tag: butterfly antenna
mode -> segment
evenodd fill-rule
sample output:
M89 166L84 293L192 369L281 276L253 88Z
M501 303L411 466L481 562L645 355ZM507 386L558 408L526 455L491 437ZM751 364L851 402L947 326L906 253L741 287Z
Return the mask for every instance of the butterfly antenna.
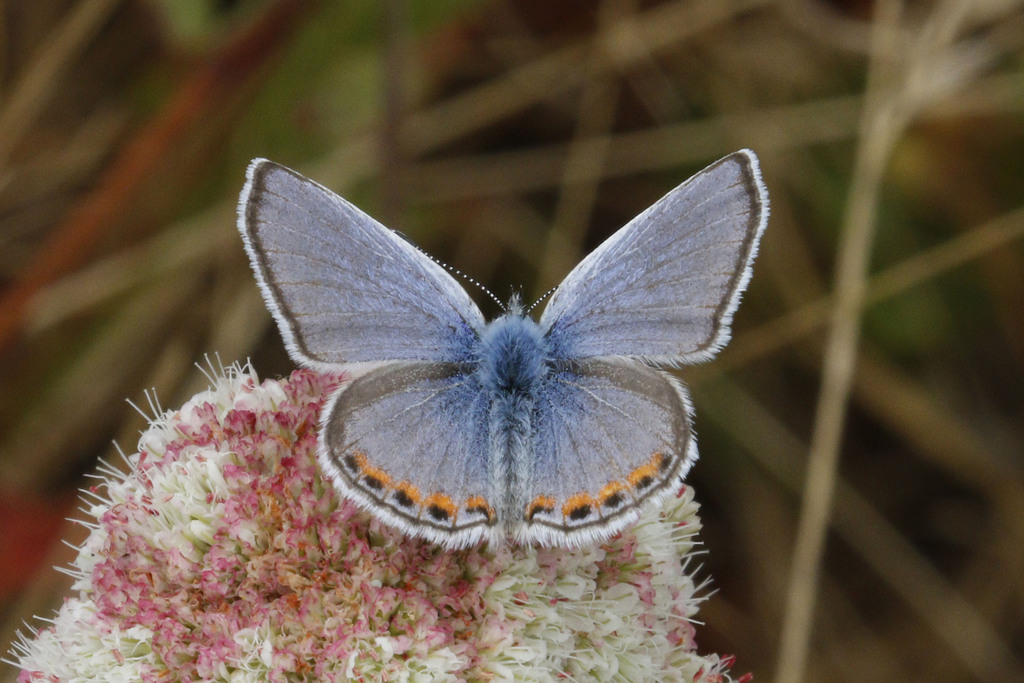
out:
M488 289L483 285L472 277L458 269L451 266L427 254L433 261L455 275L461 278L475 286L488 296L491 300L498 304L502 311L507 311L507 307Z
M502 311L507 312L507 307L492 292L479 282L472 277L460 270L438 259L425 251L413 242L401 232L394 231L418 251L426 257L457 277L472 284L483 292L500 307Z
M548 290L532 304L529 307L526 312L528 314L536 307L542 302L548 298L557 288L557 286L551 288Z

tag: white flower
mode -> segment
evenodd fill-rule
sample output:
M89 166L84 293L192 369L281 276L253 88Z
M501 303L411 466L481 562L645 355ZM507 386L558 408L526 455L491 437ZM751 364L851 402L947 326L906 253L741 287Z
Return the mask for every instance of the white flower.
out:
M685 567L700 524L690 489L606 544L574 550L503 546L454 551L399 535L340 498L321 476L315 459L317 412L340 378L299 370L287 380L258 383L252 373L233 366L211 389L156 419L142 437L129 476L108 480L105 499L90 507L97 524L74 563L76 597L68 598L51 625L16 647L21 681L144 681L389 680L393 681L520 680L724 681L730 659L697 655L692 620L701 598Z

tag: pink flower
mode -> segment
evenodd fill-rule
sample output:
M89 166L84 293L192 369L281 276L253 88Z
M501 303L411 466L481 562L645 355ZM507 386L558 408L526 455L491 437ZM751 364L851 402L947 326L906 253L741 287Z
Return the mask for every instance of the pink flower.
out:
M319 472L315 456L318 410L341 378L300 370L286 380L258 383L253 373L235 366L179 410L157 417L142 437L129 476L109 479L104 497L91 510L98 523L75 563L77 596L68 598L51 625L18 645L19 681L354 680L546 680L555 679L728 681L725 659L697 655L692 624L701 588L684 570L699 524L691 490L604 545L573 550L502 546L453 551L400 535L341 498Z

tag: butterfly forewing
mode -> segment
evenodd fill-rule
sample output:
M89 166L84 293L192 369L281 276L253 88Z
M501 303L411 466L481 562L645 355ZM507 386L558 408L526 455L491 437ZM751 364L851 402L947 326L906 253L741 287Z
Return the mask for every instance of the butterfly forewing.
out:
M481 391L466 367L451 363L402 362L383 366L349 382L323 412L319 458L338 488L391 525L451 546L465 546L490 537L497 521L487 465L488 442L487 425L490 397Z
M282 166L265 160L256 160L250 165L239 208L239 225L257 278L292 355L303 363L323 365L409 359L449 361L463 359L485 321L464 289L445 271L409 243L327 189Z
M682 386L665 373L635 361L590 359L556 365L539 391L533 415L533 475L525 498L523 538L548 544L580 545L605 538L635 521L643 504L677 489L679 478L684 475L697 455L691 428L690 402Z
M767 197L754 154L746 150L725 157L677 187L601 245L576 267L554 293L540 320L546 330L553 356L566 359L602 356L632 356L670 363L706 360L727 342L731 318L749 278L751 265L767 220Z

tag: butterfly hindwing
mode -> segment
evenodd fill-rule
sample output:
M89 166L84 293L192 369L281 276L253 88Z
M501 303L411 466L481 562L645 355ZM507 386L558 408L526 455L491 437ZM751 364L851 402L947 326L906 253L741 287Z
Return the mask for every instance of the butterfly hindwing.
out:
M696 457L689 400L684 388L666 373L630 359L589 359L556 364L537 393L532 429L533 473L525 499L524 525L520 534L525 540L558 545L581 545L605 538L636 520L641 506L674 490Z
M445 270L405 240L329 190L291 170L259 158L250 164L239 207L239 226L257 278L293 357L306 364L328 368L337 364L409 359L450 361L464 357L484 323L482 314L463 289Z
M730 320L748 281L758 244L767 221L768 201L755 154L745 149L725 157L684 182L622 228L576 266L555 291L540 320L555 358L569 359L602 356L630 356L668 363L686 363L710 359L728 340Z
M319 456L323 467L341 491L393 526L450 546L465 546L492 537L497 521L495 503L487 466L488 446L487 416L491 398L481 391L466 367L454 363L400 362L376 368L348 383L332 400L323 412Z

